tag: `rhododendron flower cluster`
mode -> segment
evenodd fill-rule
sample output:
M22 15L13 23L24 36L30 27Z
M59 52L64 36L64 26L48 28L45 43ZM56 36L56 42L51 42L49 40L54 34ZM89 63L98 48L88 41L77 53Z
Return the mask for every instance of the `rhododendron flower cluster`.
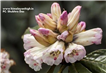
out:
M35 15L35 18L39 26L39 29L37 30L29 28L30 34L25 34L23 38L24 43L24 47L26 51L24 54L25 58L25 62L33 69L36 71L40 71L38 70L42 69L42 63L46 63L46 64L51 66L54 65L59 65L64 59L66 63L75 63L75 62L80 60L83 59L86 54L86 50L85 50L84 46L87 46L93 44L101 44L102 34L102 29L100 28L96 28L88 30L85 31L86 23L83 21L79 22L79 19L81 10L81 6L76 6L71 12L67 13L67 12L65 9L62 13L61 10L61 9L58 3L57 4L56 2L51 5L51 13L43 14L45 13L40 13L37 15Z
M9 68L16 63L14 61L9 59L9 54L3 49L1 49L0 58L0 65L1 69L0 67L0 73L10 73Z

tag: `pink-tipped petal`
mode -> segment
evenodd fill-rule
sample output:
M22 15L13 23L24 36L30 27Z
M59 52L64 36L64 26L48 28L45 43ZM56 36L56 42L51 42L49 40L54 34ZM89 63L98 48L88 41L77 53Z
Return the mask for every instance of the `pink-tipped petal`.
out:
M43 34L43 35L48 36L49 32L49 29L41 28L39 28L38 31Z
M29 30L31 34L31 35L35 36L36 34L36 30L32 29L29 29Z
M52 66L53 64L58 65L62 62L63 56L64 47L64 43L62 42L56 41L55 43L47 48L43 54L43 62L47 64L48 65Z
M62 39L64 41L68 35L69 34L68 31L64 31L62 34L57 36L58 41L59 40Z
M82 21L80 22L81 26L81 31L83 31L86 27L86 23Z
M47 15L43 13L41 13L40 12L39 17L41 20L44 27L48 29L55 30L56 28L56 23Z
M41 24L43 24L41 20L38 15L35 15L35 18L40 28L41 27L45 27Z
M65 51L64 57L66 62L68 63L70 63L68 62L73 63L82 59L83 59L83 58L86 54L85 48L81 45L73 44L75 43L70 43L68 47Z
M23 38L24 46L25 51L26 50L30 49L34 47L40 47L38 46L43 47L44 47L44 46L37 42L35 38L30 34L25 34Z
M63 25L67 25L68 18L67 11L63 11L63 12L60 17L60 24Z
M79 22L76 28L75 34L76 33L78 33L82 31L86 28L86 23L84 21L80 21L82 22Z
M51 19L52 17L51 13L47 13L47 14Z
M38 70L42 69L42 65L41 67L42 63L43 51L46 49L42 48L44 49L38 47L34 47L34 48L28 50L24 53L25 59L24 58L25 61L29 66L30 67L36 71L40 71Z
M43 22L45 19L45 18L42 14L41 12L39 15L39 17Z
M74 32L75 32L77 24L79 19L81 8L81 6L77 6L72 10L71 14L68 15L68 24L67 25L69 30L73 31Z
M93 44L101 44L102 36L102 29L100 28L95 28L93 29L87 30L87 31L76 34L74 37L76 37L75 41L74 42L78 44L80 44L84 46L87 46Z
M54 21L56 22L59 18L61 14L61 9L59 4L55 2L55 4L54 2L51 6L51 12L53 20Z

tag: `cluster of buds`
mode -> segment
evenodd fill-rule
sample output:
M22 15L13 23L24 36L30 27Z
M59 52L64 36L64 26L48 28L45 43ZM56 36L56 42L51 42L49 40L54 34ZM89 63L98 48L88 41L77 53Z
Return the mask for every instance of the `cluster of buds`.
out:
M42 69L42 63L46 63L46 64L51 66L54 65L58 65L63 62L61 61L64 60L65 60L66 63L73 63L82 59L86 55L86 51L84 47L92 44L101 44L102 34L102 29L100 28L96 28L85 31L86 23L83 21L82 21L78 23L81 9L81 6L76 6L69 14L65 9L61 14L61 9L58 3L53 3L51 7L51 13L43 14L45 13L40 13L39 15L35 15L35 18L39 26L39 29L37 30L29 28L30 34L25 34L23 38L24 43L24 47L26 51L24 54L26 63L29 64L30 67L36 71L40 71L38 70Z
M0 73L10 73L9 70L10 67L16 63L14 61L9 59L9 54L3 49L1 49L0 58L0 65L1 69L0 67Z

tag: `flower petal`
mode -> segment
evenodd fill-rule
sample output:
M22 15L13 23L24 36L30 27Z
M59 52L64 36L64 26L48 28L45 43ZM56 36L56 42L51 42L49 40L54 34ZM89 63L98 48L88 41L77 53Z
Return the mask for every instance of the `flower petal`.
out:
M64 42L69 33L67 32L69 31L64 31L62 34L57 36L58 41L59 40L62 39Z
M85 48L81 45L73 44L75 43L70 43L68 47L65 51L64 57L66 62L69 63L69 62L72 63L76 62L77 60L81 60L86 54Z
M24 45L24 49L27 50L34 47L44 47L44 46L37 42L35 38L30 34L25 34L23 39Z
M40 27L44 28L43 24L41 20L38 15L35 15L35 18L39 26Z
M84 46L87 46L93 44L101 44L102 34L102 29L100 28L93 28L95 29L91 29L84 32L79 33L75 35L74 36L74 43L80 44Z
M82 22L78 23L75 33L78 33L82 31L86 28L86 23L84 21L80 21Z
M38 70L42 69L41 64L42 64L42 60L43 52L45 49L45 48L34 47L34 48L27 50L24 54L25 58L25 62L30 65L28 66L30 67L36 71L40 71Z
M60 24L62 25L66 25L67 26L68 17L67 12L68 11L63 11L63 12L60 17Z
M51 6L51 12L53 20L54 21L56 22L60 16L61 14L61 9L59 4L55 2L55 4L54 2Z
M52 30L55 30L56 26L56 23L47 15L43 13L40 13L39 15L39 19L40 18L42 22L44 27Z
M62 61L63 57L64 43L62 42L56 41L53 45L49 46L45 52L44 51L43 58L43 62L49 65L54 65L52 64L59 65Z
M73 31L74 32L76 28L79 18L81 9L81 6L77 6L71 11L73 12L69 13L68 18L68 24L67 25L69 30Z
M14 61L9 59L9 55L5 50L1 49L0 56L0 65L1 69L0 67L0 73L9 73L9 70L11 66L15 64L15 62Z

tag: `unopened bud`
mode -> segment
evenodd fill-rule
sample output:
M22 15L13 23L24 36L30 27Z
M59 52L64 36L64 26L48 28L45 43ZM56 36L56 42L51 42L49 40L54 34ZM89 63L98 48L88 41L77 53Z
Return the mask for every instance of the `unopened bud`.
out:
M57 34L52 31L48 29L43 28L39 28L38 31L46 37L50 44L54 43L57 39L56 40Z
M40 28L41 26L43 29L44 25L43 27L42 22L38 15L36 15L35 18Z
M56 26L56 24L48 15L41 13L39 14L39 18L40 18L42 22L44 27L52 30L55 30Z
M51 19L52 17L51 13L47 13L47 14Z
M30 29L30 32L35 38L39 43L45 46L49 46L50 45L48 40L41 34L36 30L32 29Z
M80 21L82 22L78 23L78 25L77 25L75 33L78 33L84 30L86 26L86 23L84 21Z
M62 34L57 36L57 39L60 40L60 39L66 42L67 43L71 42L73 39L73 33L71 31L67 32L69 31L64 31Z
M51 6L51 12L53 20L53 21L57 22L57 21L59 18L61 14L61 9L59 4L55 2L55 4L54 2Z
M60 24L63 25L67 25L68 18L67 13L67 11L63 11L63 12L60 17Z
M69 30L73 32L74 32L78 23L79 18L80 14L81 6L77 6L72 10L71 14L67 17L69 17L68 20L68 24L67 25Z

